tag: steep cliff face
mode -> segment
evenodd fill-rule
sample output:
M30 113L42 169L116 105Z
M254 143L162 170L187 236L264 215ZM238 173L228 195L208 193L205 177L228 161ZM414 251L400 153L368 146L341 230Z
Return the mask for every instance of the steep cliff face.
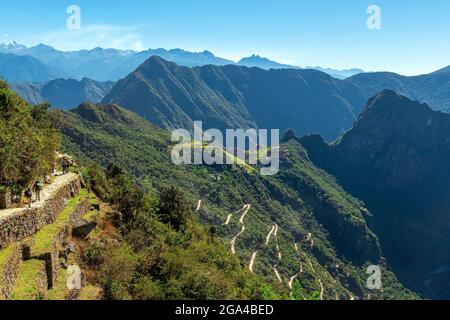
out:
M450 263L448 247L450 243L450 213L450 168L448 161L450 154L450 115L431 110L427 105L415 102L386 89L371 99L352 129L333 145L328 145L318 136L305 137L301 139L311 159L318 165L336 176L344 187L364 200L375 215L374 221L384 243L383 248L402 271L411 284L418 287L423 286L420 279L427 272L440 265Z

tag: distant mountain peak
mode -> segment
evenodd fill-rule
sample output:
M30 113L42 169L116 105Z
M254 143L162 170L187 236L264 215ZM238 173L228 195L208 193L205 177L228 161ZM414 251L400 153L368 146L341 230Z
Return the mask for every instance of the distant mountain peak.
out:
M1 43L0 46L0 52L11 53L13 53L28 49L27 47L23 45L16 42L17 41L14 41L6 43Z

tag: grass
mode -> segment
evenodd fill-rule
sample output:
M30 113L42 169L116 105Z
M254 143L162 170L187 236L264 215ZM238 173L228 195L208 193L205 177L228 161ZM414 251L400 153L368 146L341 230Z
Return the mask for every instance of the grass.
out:
M65 300L69 290L68 291L67 284L67 270L63 269L59 269L58 275L54 285L52 289L48 291L47 299L50 300L55 300L59 301L61 300Z
M40 300L44 299L43 293L38 290L38 289L42 282L44 282L46 286L45 262L40 260L28 260L23 263L18 276L16 282L12 295L12 300Z
M2 271L8 262L9 258L13 255L14 251L18 248L18 244L12 244L6 248L1 250L0 253L0 272Z
M82 219L84 219L88 221L95 221L100 211L92 209L94 210L90 210L89 212L82 216ZM89 200L90 206L94 205L99 204L99 202L95 195L92 193L90 193L89 196Z
M87 301L98 300L101 294L101 288L92 285L88 285L85 287L81 289L80 295L78 299L79 300Z
M79 193L76 197L69 199L66 206L61 213L57 217L55 222L42 228L35 236L35 245L31 249L32 255L36 257L49 252L54 239L65 225L67 224L70 217L70 214L74 209L89 192L85 189L81 189Z

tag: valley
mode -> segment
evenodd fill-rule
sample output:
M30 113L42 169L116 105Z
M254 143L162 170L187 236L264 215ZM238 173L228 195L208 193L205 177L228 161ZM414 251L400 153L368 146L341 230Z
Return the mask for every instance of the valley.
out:
M51 110L52 125L62 134L62 150L72 155L86 168L99 164L103 167L117 166L147 193L157 194L161 189L176 185L188 198L194 221L219 238L228 254L239 262L243 272L268 284L267 297L293 299L416 299L422 295L433 299L447 297L445 286L448 256L446 252L448 228L445 216L448 171L443 160L448 152L446 135L448 115L440 113L389 90L376 94L363 109L368 82L358 83L363 74L340 81L318 71L294 69L266 70L230 65L226 66L182 67L158 57L151 57L125 78L115 83L102 83L89 80L53 80L44 85L13 85L13 89L36 105L53 99L54 106L75 106L81 98L102 103L83 103L70 110ZM208 127L226 128L279 127L285 131L277 148L280 154L280 170L275 176L259 176L256 164L232 161L229 165L214 164L210 166L181 163L176 166L172 163L171 150L174 146L169 130L175 128L189 129L199 119ZM365 287L365 267L375 264L383 268L383 290L374 292ZM203 142L190 141L186 146L208 150ZM416 203L412 195L420 193L430 198ZM277 114L273 115L270 106L278 106ZM413 127L418 134L404 134ZM74 96L65 101L65 92L69 92ZM226 150L227 160L236 158ZM423 137L436 144L428 146ZM310 134L318 131L324 136ZM443 158L436 157L436 149ZM431 213L423 217L425 209Z

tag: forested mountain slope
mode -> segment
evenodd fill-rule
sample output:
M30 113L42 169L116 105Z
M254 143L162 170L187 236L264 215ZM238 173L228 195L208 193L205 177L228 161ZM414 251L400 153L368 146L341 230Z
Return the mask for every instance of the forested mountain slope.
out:
M220 236L231 252L236 253L244 267L270 281L278 291L289 295L289 287L298 280L307 297L316 294L325 299L376 298L414 298L415 296L403 288L386 268L377 238L370 230L365 220L371 217L363 208L362 203L349 195L328 175L311 164L303 148L295 139L286 139L282 146L281 174L266 178L234 166L174 166L170 159L171 145L168 132L161 130L133 113L114 105L82 105L71 111L54 111L54 122L62 129L64 150L75 154L87 163L95 160L105 165L111 162L121 166L139 182L145 190L156 190L162 187L175 184L185 191L192 209L197 209L198 218ZM365 268L369 264L379 264L383 266L385 278L382 291L368 291L365 286L366 279Z

